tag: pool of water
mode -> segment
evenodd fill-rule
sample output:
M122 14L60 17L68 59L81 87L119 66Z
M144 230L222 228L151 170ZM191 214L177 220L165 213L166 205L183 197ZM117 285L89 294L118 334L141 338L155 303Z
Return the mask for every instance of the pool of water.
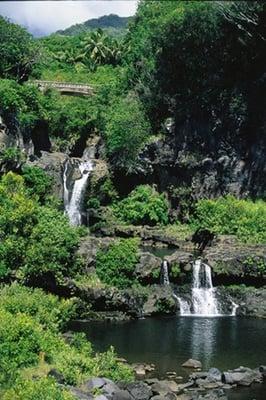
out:
M88 338L94 345L95 350L104 351L113 344L119 356L126 358L130 362L141 362L154 363L160 376L164 376L167 371L175 371L179 375L186 377L188 371L180 366L190 357L201 361L205 370L215 366L223 371L241 366L248 366L252 368L266 364L266 346L265 336L266 320L231 317L209 318L187 317L175 317L171 318L152 318L121 323L77 322L72 324L71 329L85 332ZM230 391L229 396L230 400L265 400L265 385L257 385L252 388Z
M176 250L177 252L177 248L161 247L145 246L141 246L141 251L150 253L157 257L164 259L164 257L172 255Z

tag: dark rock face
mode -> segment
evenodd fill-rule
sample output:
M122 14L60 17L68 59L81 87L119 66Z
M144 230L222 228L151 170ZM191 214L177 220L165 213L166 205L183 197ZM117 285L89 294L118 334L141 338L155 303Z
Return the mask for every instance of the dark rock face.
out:
M156 183L162 191L167 190L170 185L177 187L183 186L192 188L193 195L197 198L215 197L229 193L240 197L248 195L262 197L266 194L266 183L264 178L266 170L265 148L266 148L265 140L254 137L251 141L245 138L240 142L236 135L227 138L225 132L220 132L220 136L214 135L210 124L191 119L181 124L176 124L173 134L168 134L164 140L157 140L146 147L140 156L137 171L132 177L126 179L132 183L137 182ZM122 180L121 190L131 190L124 177L120 176Z
M49 175L54 179L54 184L53 189L54 195L63 200L63 177L64 165L68 157L63 153L51 153L43 151L41 153L41 157L37 158L36 156L33 160L28 160L26 165L32 166L36 166L43 169Z
M206 262L212 267L213 277L213 282L215 286L223 284L243 284L243 283L256 286L262 286L266 281L265 270L264 266L266 265L266 245L246 245L236 242L232 236L219 236L215 244L211 247L205 250L203 257Z
M140 255L139 262L136 267L135 272L137 278L143 283L152 283L157 282L158 284L159 279L162 261L161 258L155 256L147 252L141 252Z

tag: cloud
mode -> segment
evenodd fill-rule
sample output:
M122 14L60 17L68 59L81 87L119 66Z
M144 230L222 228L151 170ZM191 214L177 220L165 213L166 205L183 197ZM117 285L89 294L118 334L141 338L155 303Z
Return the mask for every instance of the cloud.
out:
M32 33L37 36L51 33L57 30L66 28L74 24L83 22L89 19L112 13L122 16L129 16L135 13L137 6L137 0L96 0L91 1L7 1L0 2L0 15L7 17L12 21L24 26Z

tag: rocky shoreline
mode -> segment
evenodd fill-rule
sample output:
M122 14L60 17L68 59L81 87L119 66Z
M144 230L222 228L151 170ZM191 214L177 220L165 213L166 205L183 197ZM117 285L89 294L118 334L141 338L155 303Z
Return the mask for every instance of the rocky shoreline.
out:
M228 391L233 390L238 387L249 387L253 385L265 383L266 373L266 366L261 366L254 369L243 367L223 372L216 368L212 368L207 371L201 371L201 363L196 360L190 359L182 366L196 370L189 375L188 380L184 383L180 383L181 377L176 376L172 373L172 377L167 379L151 378L145 378L145 375L155 369L152 365L144 364L139 364L134 366L137 380L133 382L129 383L120 382L116 383L106 378L101 377L97 377L90 379L79 388L67 386L68 388L75 397L80 400L161 400L165 399L170 400L227 400Z

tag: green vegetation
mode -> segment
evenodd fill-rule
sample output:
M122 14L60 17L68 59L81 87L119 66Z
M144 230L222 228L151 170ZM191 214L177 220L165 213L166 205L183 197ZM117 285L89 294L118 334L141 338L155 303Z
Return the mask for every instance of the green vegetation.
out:
M1 320L0 333L0 355L1 359L0 374L1 387L7 389L4 398L9 399L11 395L18 396L13 398L23 399L27 398L34 399L34 395L39 386L42 396L50 396L55 395L59 399L71 399L70 395L67 395L63 389L58 387L53 380L45 378L48 372L53 368L62 374L65 383L72 385L79 384L90 377L100 375L115 379L132 380L132 372L128 367L116 361L116 356L112 348L105 353L99 354L94 353L90 343L86 341L82 334L74 335L70 343L66 343L60 335L60 330L74 314L75 310L73 300L60 300L54 296L46 294L39 289L30 289L15 285L3 287L0 291L1 296L0 311ZM23 378L29 379L35 377L34 381L28 380L26 387Z
M63 279L65 275L73 275L79 265L75 255L79 240L79 231L72 227L70 227L66 217L60 212L47 205L42 206L31 196L26 188L22 177L10 172L2 178L0 185L0 235L1 239L0 248L1 261L0 262L0 278L5 280L14 277L25 280L38 279L40 284L41 277L47 274L57 280Z
M76 299L62 299L32 286L60 291L64 284L71 279L82 290L112 286L122 290L129 287L139 300L147 298L152 289L140 286L134 273L139 257L137 239L123 239L112 242L107 249L97 251L95 274L85 275L82 263L77 254L82 230L71 226L52 196L53 181L42 169L25 165L25 155L16 143L33 141L35 157L43 150L64 152L78 158L93 135L99 139L98 156L104 158L105 172L90 182L84 204L100 212L95 217L95 228L106 225L114 229L115 224L147 225L160 227L160 233L187 240L197 228L207 229L216 234L235 235L243 243L266 243L266 201L240 200L231 196L196 201L193 191L195 169L205 159L219 160L226 153L233 160L235 149L247 163L254 144L264 144L265 119L265 4L261 2L171 1L144 0L139 2L137 14L125 35L127 19L110 16L72 27L62 33L35 40L24 29L0 17L0 118L5 125L9 146L5 148L7 139L1 137L0 166L0 373L1 397L5 400L72 400L73 396L48 376L50 370L55 368L66 385L79 385L91 376L105 376L115 380L132 380L132 372L128 367L117 362L113 348L102 354L96 354L82 335L75 335L66 341L62 334L70 319L77 315L79 305ZM90 97L61 96L50 88L43 93L31 83L36 79L92 84L95 94ZM170 182L160 182L166 192L159 193L153 184L138 185L139 174L146 178L142 182L156 183L157 153L161 145L166 154L170 142L178 163L168 163L172 172ZM245 272L262 277L265 273L265 262L255 255L244 260ZM174 312L175 301L161 299L156 304L158 312ZM169 272L171 280L180 279L180 266L176 263ZM117 176L132 177L131 186L116 181ZM173 123L172 132L166 132L165 122L169 118ZM155 167L151 173L146 168L146 155ZM160 271L159 267L152 272L154 280L158 280ZM135 188L125 198L123 193L128 193L128 187Z
M193 228L207 228L215 233L236 235L241 241L252 243L266 243L266 203L262 201L241 200L237 199L232 196L218 198L217 200L200 200L196 205L195 214L192 218L191 221Z
M23 175L24 181L30 196L37 196L40 202L43 203L48 199L46 198L52 194L51 190L52 182L53 182L52 178L45 173L41 168L37 167L31 167L27 165L23 167Z
M51 378L44 377L36 380L18 380L13 387L5 392L2 398L4 400L36 400L38 397L38 400L75 400L75 397L71 395L68 391L63 389Z
M154 187L147 185L140 185L130 193L128 197L122 200L113 206L114 212L116 216L126 223L133 224L153 225L161 223L162 224L166 224L168 221L168 210L169 206L164 194L159 194Z
M126 98L122 98L114 99L114 103L111 105L106 114L105 137L106 138L107 154L111 162L115 164L118 167L124 169L129 173L133 169L139 152L145 144L150 134L150 126L145 116L142 105L137 97L133 94L129 94Z
M132 18L133 17L121 17L114 14L109 14L111 15L106 15L96 18L88 20L81 24L76 24L62 31L58 31L59 34L66 35L77 35L85 32L89 32L93 30L102 29L106 33L112 36L121 36L126 33L126 29L128 25Z
M1 61L0 70L0 77L16 79L18 81L25 81L28 77L31 71L32 67L38 56L37 48L30 34L25 29L18 25L11 23L0 16L0 35L1 39L0 50L0 57Z
M27 314L47 329L55 331L63 329L68 321L75 315L76 307L74 299L60 299L56 296L50 294L46 294L40 289L36 288L34 289L22 286L14 282L11 286L3 286L0 290L1 295L0 298L0 308L13 315L20 314Z
M102 281L108 285L115 286L121 289L131 287L136 281L134 274L135 267L138 261L138 239L122 239L110 245L107 250L102 250L98 251L96 259L96 270L97 274Z

